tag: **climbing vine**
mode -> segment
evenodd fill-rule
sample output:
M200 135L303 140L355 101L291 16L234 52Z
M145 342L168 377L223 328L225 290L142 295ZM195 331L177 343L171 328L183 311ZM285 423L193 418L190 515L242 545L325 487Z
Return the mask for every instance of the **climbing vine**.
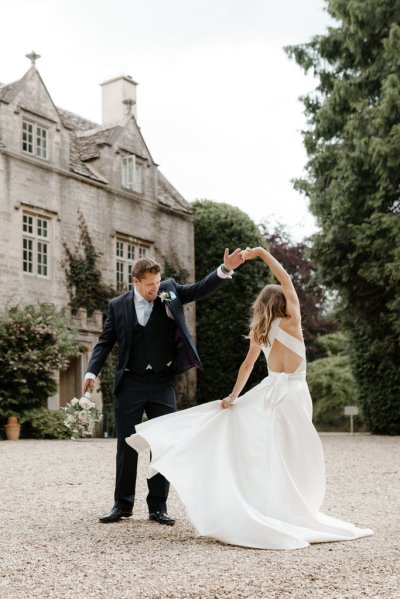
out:
M80 234L78 247L74 250L70 249L66 242L64 245L66 259L64 263L68 290L70 298L69 304L73 314L80 308L86 308L88 315L92 314L94 310L100 310L104 315L107 310L107 304L110 298L114 297L116 293L112 286L106 285L102 280L102 274L97 265L97 261L101 254L97 252L90 236L86 222L82 214L79 212L79 220Z

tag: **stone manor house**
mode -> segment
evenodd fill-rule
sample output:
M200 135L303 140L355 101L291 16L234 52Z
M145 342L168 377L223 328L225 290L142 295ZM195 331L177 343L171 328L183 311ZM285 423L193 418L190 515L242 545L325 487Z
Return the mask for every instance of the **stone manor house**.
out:
M78 248L80 233L79 215L83 216L96 249L101 255L98 265L103 274L103 281L122 292L130 288L130 269L134 259L150 254L164 266L168 261L189 272L189 280L194 280L194 237L192 208L158 169L141 134L136 115L136 82L129 76L121 76L102 83L102 124L98 124L55 106L35 64L39 56L33 52L28 56L32 65L22 78L12 83L0 84L0 307L41 302L52 303L59 308L67 308L70 300L66 282L64 242L73 252ZM70 321L77 330L81 351L80 357L72 362L68 371L54 374L59 378L59 393L49 400L49 407L57 408L81 392L82 379L92 350L102 328L102 314L96 313L89 317L82 308ZM195 390L195 372L190 372L180 384L192 398ZM194 308L192 304L188 309L188 320L194 333ZM101 406L101 396L97 394L96 400Z

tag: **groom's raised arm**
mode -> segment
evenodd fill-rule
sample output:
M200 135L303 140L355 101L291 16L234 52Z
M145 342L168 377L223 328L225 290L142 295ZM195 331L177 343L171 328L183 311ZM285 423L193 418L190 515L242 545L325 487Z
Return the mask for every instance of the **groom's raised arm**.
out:
M202 279L196 283L185 285L176 284L177 291L183 304L202 299L207 297L219 288L229 278L230 278L234 270L243 263L243 258L241 254L241 250L238 248L230 255L228 249L225 250L224 261L222 265Z

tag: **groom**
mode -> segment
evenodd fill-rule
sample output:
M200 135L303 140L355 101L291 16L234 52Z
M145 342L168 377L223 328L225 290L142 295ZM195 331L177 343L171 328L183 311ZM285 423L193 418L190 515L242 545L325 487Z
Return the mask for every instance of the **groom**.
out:
M199 356L193 342L186 323L183 308L184 304L204 298L216 291L243 261L239 248L231 254L226 248L222 265L199 282L182 286L172 279L161 282L161 266L156 262L148 258L137 259L132 268L134 289L110 301L104 329L93 351L85 377L83 392L94 387L94 380L101 370L114 344L118 343L119 353L114 385L117 446L116 466L115 501L112 510L98 519L103 523L116 522L122 518L131 516L134 502L138 453L125 442L125 438L135 433L135 425L141 423L144 411L149 419L176 411L175 375L193 367L202 368ZM150 519L162 524L173 525L176 521L168 515L166 504L170 484L160 473L148 479L148 490L147 501Z

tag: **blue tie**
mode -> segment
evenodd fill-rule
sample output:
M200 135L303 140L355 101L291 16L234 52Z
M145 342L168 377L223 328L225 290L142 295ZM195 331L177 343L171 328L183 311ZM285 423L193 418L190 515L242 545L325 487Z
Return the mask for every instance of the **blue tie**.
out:
M152 311L153 303L146 300L142 300L144 301L143 324L145 327L150 317Z

